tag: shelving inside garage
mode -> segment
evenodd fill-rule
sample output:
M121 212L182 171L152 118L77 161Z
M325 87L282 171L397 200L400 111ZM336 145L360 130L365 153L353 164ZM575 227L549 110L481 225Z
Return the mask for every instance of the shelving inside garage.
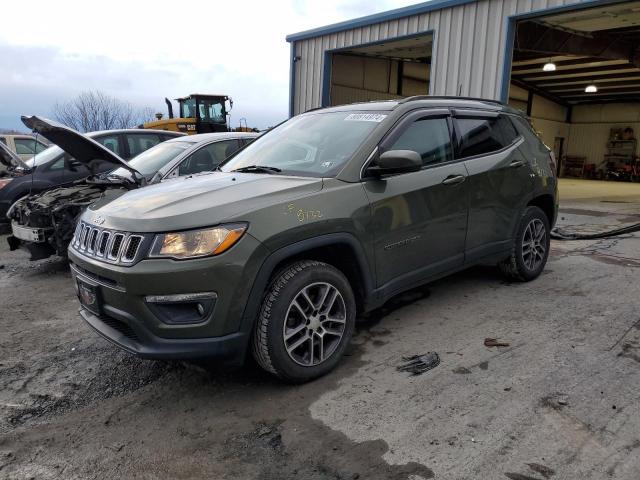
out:
M554 149L562 161L561 174L594 178L640 179L640 163L636 146L640 131L640 1L633 1L521 21L517 27L512 64L509 104L527 112L547 145ZM629 147L624 156L612 146L612 142L624 142L623 135L629 135L630 128L632 141L617 144ZM586 91L588 86L596 86L597 92ZM546 64L553 64L555 69L544 70Z

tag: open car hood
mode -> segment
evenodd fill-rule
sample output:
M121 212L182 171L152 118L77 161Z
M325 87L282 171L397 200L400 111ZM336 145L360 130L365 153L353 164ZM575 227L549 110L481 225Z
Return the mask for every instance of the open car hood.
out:
M91 163L96 160L101 160L112 164L116 167L123 167L138 176L142 175L136 170L128 165L126 161L110 150L89 137L57 122L44 118L36 116L22 116L21 119L26 126L44 137L61 148L76 160L86 165L91 169Z
M26 170L30 169L29 168L16 153L11 150L2 142L0 142L0 163L8 168L13 169L20 168Z

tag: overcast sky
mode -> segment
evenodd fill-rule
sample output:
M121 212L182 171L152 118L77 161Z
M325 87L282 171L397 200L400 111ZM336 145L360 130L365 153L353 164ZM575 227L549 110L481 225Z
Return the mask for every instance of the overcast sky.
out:
M113 0L106 2L59 0L34 0L27 2L3 2L0 32L0 128L25 129L18 118L22 114L38 114L51 117L53 105L86 90L100 90L143 107L151 107L166 114L165 95L171 99L191 93L224 93L233 97L232 125L236 126L239 118L246 117L250 126L265 127L281 121L288 115L289 47L284 36L292 33L415 3L419 0L381 0L374 2L363 0L191 0L187 2Z

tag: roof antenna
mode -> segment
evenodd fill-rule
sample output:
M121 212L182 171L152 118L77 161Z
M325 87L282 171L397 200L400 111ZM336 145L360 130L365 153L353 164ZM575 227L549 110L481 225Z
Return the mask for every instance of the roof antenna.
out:
M461 97L462 95L462 89L463 85L461 82L459 85L458 92L458 96Z

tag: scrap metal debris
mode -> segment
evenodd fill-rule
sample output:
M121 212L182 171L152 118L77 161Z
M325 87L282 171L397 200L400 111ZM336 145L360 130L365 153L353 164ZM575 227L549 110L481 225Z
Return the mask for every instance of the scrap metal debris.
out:
M416 355L402 358L405 363L397 367L398 371L408 372L415 376L420 375L434 368L440 364L440 360L439 355L435 352L427 352L426 354Z
M485 347L506 347L510 346L510 342L500 341L499 339L495 338L485 338L484 343Z

